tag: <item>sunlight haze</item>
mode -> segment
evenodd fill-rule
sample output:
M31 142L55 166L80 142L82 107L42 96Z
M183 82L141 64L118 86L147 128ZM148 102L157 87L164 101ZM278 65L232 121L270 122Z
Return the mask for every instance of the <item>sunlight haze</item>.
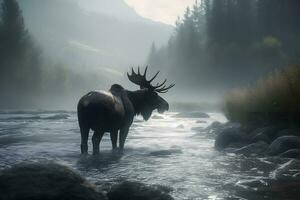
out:
M127 4L133 7L139 15L151 19L155 21L159 21L164 23L174 25L176 20L177 20L178 16L182 16L187 6L191 6L194 4L195 0L125 0Z

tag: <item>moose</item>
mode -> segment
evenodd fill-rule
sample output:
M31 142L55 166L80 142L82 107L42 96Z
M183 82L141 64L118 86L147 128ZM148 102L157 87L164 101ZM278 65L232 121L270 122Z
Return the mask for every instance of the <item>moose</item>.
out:
M117 149L118 132L119 134L119 146L120 150L123 150L130 126L133 122L134 116L138 115L142 115L144 120L147 120L151 117L153 110L157 109L158 113L163 113L169 109L169 103L157 94L160 93L167 93L169 89L175 86L175 84L165 85L167 78L161 84L153 85L151 84L159 73L159 71L148 81L146 77L148 68L148 65L142 75L139 66L137 74L132 68L131 74L127 73L128 79L133 83L141 87L140 89L135 91L130 91L125 89L120 85L116 84L112 85L108 92L106 91L92 91L83 96L78 103L77 109L78 119L81 135L81 154L87 154L88 150L88 140L90 128L95 132L92 137L93 151L94 155L99 154L99 144L105 132L109 132L113 150Z

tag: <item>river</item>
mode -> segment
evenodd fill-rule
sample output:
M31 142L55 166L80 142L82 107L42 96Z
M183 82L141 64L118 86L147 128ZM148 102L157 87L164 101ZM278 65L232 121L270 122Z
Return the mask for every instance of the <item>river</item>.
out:
M113 184L121 180L129 180L138 181L148 184L162 185L170 188L172 196L176 199L245 199L244 195L240 196L239 183L244 181L269 177L272 170L276 169L277 164L271 162L266 158L248 158L232 154L220 153L214 149L214 136L204 129L215 121L226 122L224 115L220 113L209 113L209 118L176 117L176 112L169 112L163 115L155 113L149 121L145 122L140 117L136 118L130 130L123 153L116 153L111 151L111 145L108 133L103 137L100 147L100 156L89 155L84 157L80 155L80 134L78 126L76 112L60 111L36 111L34 112L1 112L0 117L0 168L5 168L24 161L32 162L50 160L70 166L92 182L98 185ZM91 141L89 141L89 154L91 154ZM203 129L200 134L199 129Z

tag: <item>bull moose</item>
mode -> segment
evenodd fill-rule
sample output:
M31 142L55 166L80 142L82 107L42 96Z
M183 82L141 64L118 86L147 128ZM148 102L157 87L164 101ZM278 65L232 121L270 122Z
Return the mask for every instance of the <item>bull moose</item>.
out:
M148 120L151 116L152 113L156 108L159 113L163 113L169 109L169 104L163 98L158 95L158 93L165 93L176 84L172 84L167 87L165 84L167 80L165 79L162 83L155 86L151 84L159 73L159 71L148 81L146 77L148 66L142 75L139 67L137 73L132 69L131 74L127 73L129 80L133 83L140 86L140 89L135 91L130 91L125 89L120 85L116 84L112 85L109 91L92 91L82 97L79 101L77 108L78 119L81 135L81 154L87 154L88 150L88 140L90 128L94 131L92 138L93 150L93 154L99 154L99 144L105 132L109 132L112 144L112 148L116 149L117 145L118 133L119 131L119 147L122 151L130 127L133 121L134 115L143 115L144 120Z

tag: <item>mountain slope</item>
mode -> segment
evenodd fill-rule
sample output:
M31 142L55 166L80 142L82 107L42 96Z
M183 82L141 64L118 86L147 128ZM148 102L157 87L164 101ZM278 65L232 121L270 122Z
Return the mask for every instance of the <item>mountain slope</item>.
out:
M161 45L167 41L173 31L173 27L161 23L157 23L138 16L135 11L128 6L121 0L93 0L87 1L79 0L75 1L67 0L19 0L20 5L24 16L26 25L31 33L41 45L46 55L69 65L73 67L78 66L96 67L103 66L117 68L144 63L152 42ZM100 8L93 10L96 12L87 12L88 7ZM84 2L92 3L83 6Z

